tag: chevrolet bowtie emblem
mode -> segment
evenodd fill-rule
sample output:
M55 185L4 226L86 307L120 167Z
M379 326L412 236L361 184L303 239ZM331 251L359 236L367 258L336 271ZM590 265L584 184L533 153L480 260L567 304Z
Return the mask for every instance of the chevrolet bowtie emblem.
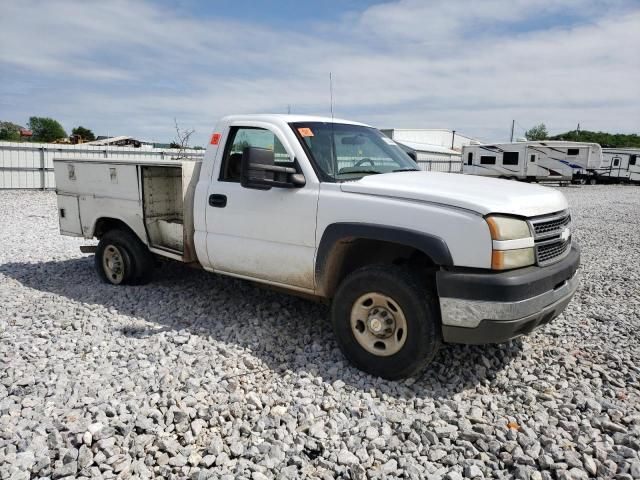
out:
M562 232L560 236L563 241L567 241L569 239L570 235L570 230L569 228L565 228Z

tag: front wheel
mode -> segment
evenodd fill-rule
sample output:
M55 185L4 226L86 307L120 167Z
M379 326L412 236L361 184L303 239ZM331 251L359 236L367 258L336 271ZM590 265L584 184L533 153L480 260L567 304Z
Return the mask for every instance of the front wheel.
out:
M397 266L376 265L361 268L347 276L341 284L334 298L332 308L332 324L338 343L345 357L358 368L368 373L388 379L395 380L415 375L433 359L441 342L440 321L435 293L428 286L426 281L408 270Z

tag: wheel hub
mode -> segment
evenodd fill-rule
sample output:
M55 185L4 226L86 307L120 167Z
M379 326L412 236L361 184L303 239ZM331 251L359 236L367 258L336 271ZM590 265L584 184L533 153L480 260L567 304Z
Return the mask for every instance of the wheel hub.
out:
M394 355L402 349L407 337L407 322L404 314L399 304L388 295L376 292L371 292L361 296L354 302L351 312L351 328L355 339L365 350L377 356L387 356Z
M395 329L395 320L392 313L386 309L381 307L375 307L370 310L367 321L367 326L370 332L375 335L382 338L387 338L392 335Z
M105 273L111 282L117 284L121 283L124 277L124 263L122 255L118 248L113 245L108 245L105 249L103 255L103 265Z

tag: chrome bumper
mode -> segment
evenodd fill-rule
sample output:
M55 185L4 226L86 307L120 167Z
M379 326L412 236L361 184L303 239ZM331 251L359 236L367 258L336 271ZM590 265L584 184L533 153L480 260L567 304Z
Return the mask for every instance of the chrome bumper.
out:
M478 327L483 320L498 321L509 321L521 319L535 315L552 308L558 306L564 302L566 306L573 296L579 284L579 278L577 272L571 278L555 289L527 299L511 302L497 302L441 297L440 302L442 324L447 326L468 328L472 329Z

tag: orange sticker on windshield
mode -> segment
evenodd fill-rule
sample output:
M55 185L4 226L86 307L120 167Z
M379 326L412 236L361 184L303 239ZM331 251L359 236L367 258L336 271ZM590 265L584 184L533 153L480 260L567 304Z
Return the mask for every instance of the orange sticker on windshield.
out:
M221 134L219 133L213 133L210 143L213 145L218 145L221 137Z
M300 127L302 128L298 128L298 130L299 134L303 137L313 137L314 135L311 129L307 127Z

